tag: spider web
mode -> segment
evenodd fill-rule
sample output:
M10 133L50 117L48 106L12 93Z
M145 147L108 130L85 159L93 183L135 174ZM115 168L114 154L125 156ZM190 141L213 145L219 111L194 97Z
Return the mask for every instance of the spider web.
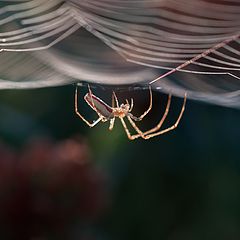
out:
M155 89L181 96L187 91L190 98L201 100L232 107L239 107L240 103L240 4L239 0L130 0L72 0L64 1L56 0L6 1L0 2L0 62L1 88L28 88L60 85L83 81L111 85L141 84L145 85L151 83Z

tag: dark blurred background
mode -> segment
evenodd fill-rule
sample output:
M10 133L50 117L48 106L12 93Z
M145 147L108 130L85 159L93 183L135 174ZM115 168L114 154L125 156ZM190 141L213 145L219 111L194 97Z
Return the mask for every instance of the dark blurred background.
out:
M108 131L108 123L100 123L90 130L75 114L73 101L75 86L70 85L56 88L29 90L2 90L0 97L0 134L1 138L0 155L0 239L67 239L71 240L80 239L116 240L121 239L153 240L158 239L178 240L227 239L240 239L240 153L239 144L240 130L238 124L240 120L239 110L215 106L189 100L182 120L177 129L161 136L148 140L129 141L118 120L112 132ZM143 129L148 129L156 124L165 109L167 96L155 91L153 110L139 125ZM116 92L122 101L133 96L135 101L134 114L139 115L148 107L149 99L147 90L121 91ZM182 99L173 98L172 106L164 127L174 124L182 105ZM87 89L82 86L79 101L80 109L88 119L95 119L96 115L84 102L83 97ZM94 93L110 103L111 89L101 89L93 87Z

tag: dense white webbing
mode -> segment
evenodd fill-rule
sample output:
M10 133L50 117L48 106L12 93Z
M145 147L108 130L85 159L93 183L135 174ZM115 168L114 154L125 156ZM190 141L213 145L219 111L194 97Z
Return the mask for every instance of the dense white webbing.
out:
M8 1L0 1L0 88L28 88L52 86L84 81L102 84L118 85L127 84L147 84L151 83L154 88L183 97L185 90L189 93L189 97L227 106L240 107L240 0L234 0L125 0L56 0Z

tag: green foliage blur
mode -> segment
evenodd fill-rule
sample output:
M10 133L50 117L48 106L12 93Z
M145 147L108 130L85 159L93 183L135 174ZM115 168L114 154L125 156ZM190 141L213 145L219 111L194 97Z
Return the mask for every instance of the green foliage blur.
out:
M91 227L94 239L109 240L204 240L231 240L240 239L240 130L239 126L240 118L240 111L196 102L189 100L182 120L177 129L164 135L148 140L129 141L118 120L112 132L108 131L108 123L100 123L92 129L88 128L74 113L74 85L55 88L27 90L2 90L0 96L0 131L1 141L16 149L21 149L26 143L38 138L47 137L59 141L75 136L82 138L88 145L90 153L90 159L105 177L105 186L108 190L106 207L104 211ZM139 125L143 129L148 129L157 123L164 111L167 96L154 91L154 104L153 111ZM139 90L116 93L123 100L134 96L135 101L134 114L139 115L148 107L148 91ZM169 116L164 127L173 124L181 108L182 99L174 98ZM89 108L83 99L86 89L82 87L79 99L79 108L89 120L98 117ZM96 94L101 96L110 103L111 91L96 89Z

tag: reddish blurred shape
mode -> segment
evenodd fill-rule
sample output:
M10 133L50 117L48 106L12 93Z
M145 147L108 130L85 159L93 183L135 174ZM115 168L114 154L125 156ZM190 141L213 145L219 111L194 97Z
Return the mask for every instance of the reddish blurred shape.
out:
M89 158L87 145L76 139L71 139L55 144L48 140L39 140L32 142L26 146L22 152L16 152L7 147L2 144L0 146L0 239L59 239L76 239L71 237L74 231L78 231L79 239L86 239L84 236L84 231L87 225L95 219L102 209L104 204L103 197L103 179L100 173L96 171L90 163Z

